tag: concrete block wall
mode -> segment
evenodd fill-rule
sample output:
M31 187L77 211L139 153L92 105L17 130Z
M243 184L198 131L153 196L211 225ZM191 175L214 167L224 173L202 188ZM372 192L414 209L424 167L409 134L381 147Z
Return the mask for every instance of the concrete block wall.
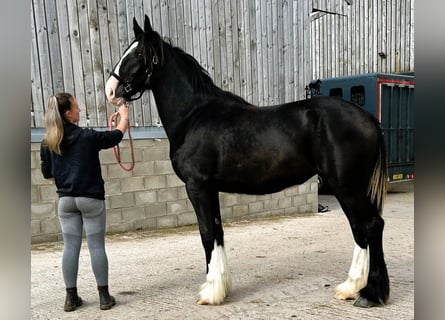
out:
M101 150L100 155L103 177L105 182L107 217L107 232L113 233L140 230L147 230L196 224L197 220L192 206L187 197L184 184L178 179L173 170L168 156L169 144L167 139L139 139L133 141L135 161L135 168L130 172L122 170L115 160L112 150ZM317 180L315 176L303 184L292 187L277 193L258 196L220 193L221 215L224 222L275 215L316 212L318 209ZM40 143L31 143L31 217L32 243L57 241L62 239L59 222L57 216L57 195L54 183L43 178L40 169ZM127 165L130 160L129 141L125 140L119 145L123 163Z

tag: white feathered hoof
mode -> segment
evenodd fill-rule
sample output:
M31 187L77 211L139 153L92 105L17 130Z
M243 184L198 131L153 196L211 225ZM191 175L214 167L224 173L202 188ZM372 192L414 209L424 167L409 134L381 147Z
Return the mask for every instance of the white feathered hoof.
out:
M232 283L230 272L228 266L226 255L223 246L219 246L215 241L213 250L211 256L211 260L209 264L209 270L207 274L207 281L203 284L201 286L197 303L200 305L218 305L222 303L231 289Z
M337 299L341 300L345 300L356 299L358 295L358 291L357 287L354 282L348 279L344 282L340 284L335 288L335 292L334 297Z
M356 299L360 290L366 286L369 270L369 254L367 249L363 249L355 243L353 257L347 280L340 284L335 288L334 298L342 300Z

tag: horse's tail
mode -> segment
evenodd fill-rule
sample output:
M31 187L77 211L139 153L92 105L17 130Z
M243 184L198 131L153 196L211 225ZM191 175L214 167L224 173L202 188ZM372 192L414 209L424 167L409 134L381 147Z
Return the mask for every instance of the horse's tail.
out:
M374 117L373 119L376 125L379 137L378 142L379 143L378 154L368 187L368 196L370 197L372 204L377 206L378 211L381 215L386 196L388 183L387 180L387 169L386 156L385 145L382 131L378 122Z

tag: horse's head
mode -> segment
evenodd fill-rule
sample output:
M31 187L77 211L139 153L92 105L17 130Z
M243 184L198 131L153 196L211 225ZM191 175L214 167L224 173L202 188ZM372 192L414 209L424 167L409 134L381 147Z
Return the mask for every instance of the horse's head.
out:
M150 80L160 63L162 58L162 41L159 35L152 28L148 16L145 14L144 30L139 26L135 18L133 18L133 27L135 36L135 40L128 47L112 71L105 88L107 98L111 103L120 105L126 101L132 101L140 98L144 91L151 88Z

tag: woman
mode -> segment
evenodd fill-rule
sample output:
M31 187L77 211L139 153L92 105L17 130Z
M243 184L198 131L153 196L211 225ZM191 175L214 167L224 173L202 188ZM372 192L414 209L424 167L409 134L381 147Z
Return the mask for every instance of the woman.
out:
M102 177L99 156L99 151L117 145L122 139L128 124L128 109L126 105L121 105L118 112L120 117L120 121L115 130L102 132L77 126L79 119L80 110L76 100L70 93L59 93L50 97L45 116L45 133L40 150L42 175L46 178L54 180L59 198L58 205L58 214L62 232L64 245L62 264L62 269L66 290L65 311L73 311L82 304L82 300L77 293L77 284L78 264L82 238L82 230L84 225L93 271L98 287L100 302L100 309L105 310L110 309L116 302L113 296L108 293L108 261L105 249L105 222L106 218L104 181Z

